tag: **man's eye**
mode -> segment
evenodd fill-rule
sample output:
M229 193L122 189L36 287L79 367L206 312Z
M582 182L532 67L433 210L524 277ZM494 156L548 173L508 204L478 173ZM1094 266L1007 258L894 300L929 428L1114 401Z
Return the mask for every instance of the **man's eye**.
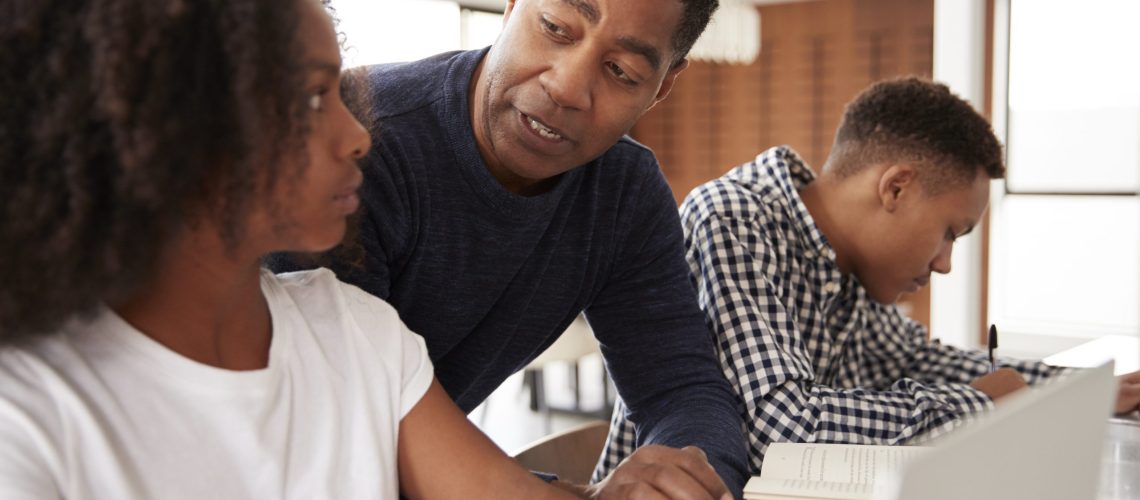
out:
M630 77L620 66L610 61L607 65L612 73L623 83L629 85L635 85L638 83Z

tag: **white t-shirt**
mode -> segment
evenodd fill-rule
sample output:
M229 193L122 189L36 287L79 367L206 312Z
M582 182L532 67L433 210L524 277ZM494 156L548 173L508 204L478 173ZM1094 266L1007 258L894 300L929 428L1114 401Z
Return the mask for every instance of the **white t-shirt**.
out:
M399 422L427 391L434 374L422 339L408 330L391 306L353 286L338 282L332 273L324 269L276 276L264 271L260 283L272 314L273 332L267 369L233 372L204 365L178 355L136 330L107 308L91 321L74 321L59 335L37 339L29 345L0 348L0 498L135 499L317 499L398 498L396 451Z

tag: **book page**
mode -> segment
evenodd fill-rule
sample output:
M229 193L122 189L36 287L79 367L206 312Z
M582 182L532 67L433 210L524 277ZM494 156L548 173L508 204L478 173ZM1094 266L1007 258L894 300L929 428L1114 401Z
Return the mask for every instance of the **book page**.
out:
M762 468L761 476L768 479L793 479L817 482L832 482L871 485L888 477L893 473L897 473L907 459L922 451L923 447L798 443L773 443L768 448Z
M760 477L752 477L744 489L744 499L807 498L838 500L860 500L872 498L873 490L873 485L832 482L809 481L800 479L787 479Z
M910 458L926 449L922 447L802 443L773 443L767 450L760 477L753 477L745 487L745 496L751 498L757 495L838 499L854 499L871 498L876 482L886 481L894 474L899 473L903 464Z

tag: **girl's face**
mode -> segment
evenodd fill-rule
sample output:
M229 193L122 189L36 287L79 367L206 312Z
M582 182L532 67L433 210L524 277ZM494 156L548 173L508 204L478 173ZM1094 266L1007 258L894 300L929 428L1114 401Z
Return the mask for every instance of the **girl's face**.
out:
M309 115L309 133L305 140L305 163L296 177L287 175L274 185L267 208L255 209L249 227L251 232L263 234L272 241L267 251L319 252L330 249L342 241L346 228L346 218L357 210L359 203L357 192L364 178L356 163L370 148L370 135L348 110L339 92L341 60L337 38L330 19L323 6L317 0L300 0L301 17L298 28L302 56L301 67L304 72L306 108Z

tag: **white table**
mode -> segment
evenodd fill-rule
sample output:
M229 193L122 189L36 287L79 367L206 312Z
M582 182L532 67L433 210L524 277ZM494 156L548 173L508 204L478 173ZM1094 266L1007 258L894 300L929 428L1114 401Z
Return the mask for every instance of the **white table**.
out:
M1102 463L1099 500L1112 500L1140 499L1140 414L1134 414L1127 417L1110 419ZM1089 367L1097 365L1110 358L1114 359L1116 364L1114 370L1117 375L1140 370L1140 339L1131 336L1109 335L1085 343L1045 358L1046 363L1059 366Z
M1099 500L1119 500L1140 498L1140 418L1135 417L1128 419L1111 419L1102 464Z

